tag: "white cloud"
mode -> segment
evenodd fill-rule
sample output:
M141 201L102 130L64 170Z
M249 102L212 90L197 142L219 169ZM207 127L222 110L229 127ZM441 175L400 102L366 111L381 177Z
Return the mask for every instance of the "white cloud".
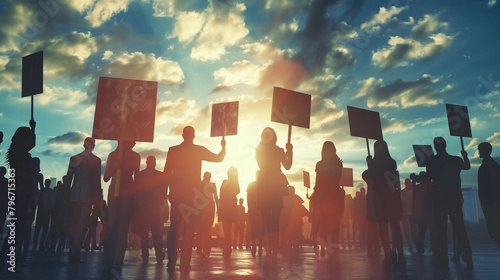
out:
M418 40L423 40L427 38L433 34L435 32L441 29L445 29L448 27L448 23L443 22L439 22L438 17L438 15L431 15L427 14L423 17L425 18L420 19L416 25L412 28L412 37L413 37Z
M69 88L60 87L56 86L52 87L45 85L44 88L44 93L37 96L37 103L43 106L47 105L53 108L69 109L74 106L81 103L87 99L86 93L78 90L73 90Z
M496 146L500 145L500 132L495 132L494 134L486 139L487 142L491 142L489 143Z
M488 8L490 8L496 5L497 1L498 0L489 0L488 3Z
M188 12L182 12L177 16L172 35L169 37L177 37L180 42L191 42L195 37L202 29L206 21L206 14L202 13L199 13L192 11Z
M255 57L261 63L266 64L284 54L284 51L276 47L273 43L273 41L269 41L265 43L255 42L241 45L243 49L243 53Z
M234 8L220 7L215 8L212 3L205 11L207 18L206 22L192 49L191 54L192 59L204 61L217 60L226 53L226 48L234 45L246 36L249 32L245 25L243 14L241 13L247 9L243 3L239 3L234 6Z
M90 6L90 1L83 5L84 6L80 5L79 8L84 8L87 13L85 19L89 21L91 27L97 27L104 23L117 14L121 12L126 12L129 4L132 0L97 0Z
M152 0L152 5L154 13L152 14L156 17L173 17L176 13L181 12L186 10L188 6L192 4L195 0Z
M384 7L380 7L379 12L373 16L370 20L366 22L361 25L361 29L365 30L368 32L376 32L380 31L380 26L388 24L389 22L397 20L396 15L409 8L407 7L409 6L400 7L392 6L388 9Z
M433 35L429 36L430 41L426 43L422 43L419 41L409 38L404 38L397 36L391 36L388 43L390 46L373 52L372 59L373 64L385 69L395 66L406 64L399 64L408 60L415 59L428 59L438 55L449 49L454 39L453 37L442 33Z
M424 74L419 80L411 81L397 80L390 84L386 85L382 85L383 81L382 79L376 79L372 77L358 83L361 87L358 94L355 98L363 97L366 99L368 107L392 107L397 108L401 106L403 108L420 105L430 106L431 105L435 105L443 102L442 97L453 90L453 85L447 85L442 89L438 91L435 88L440 79Z
M232 86L239 84L244 84L254 86L258 86L260 82L264 69L263 67L254 64L246 60L234 62L232 66L228 68L222 68L214 72L214 78L217 80L221 79L224 81L219 85Z
M102 72L104 74L116 77L143 80L156 81L167 86L181 85L184 84L184 74L178 62L175 62L162 57L157 57L151 53L144 54L140 52L114 54L116 53L106 52L106 56L111 62L102 66Z

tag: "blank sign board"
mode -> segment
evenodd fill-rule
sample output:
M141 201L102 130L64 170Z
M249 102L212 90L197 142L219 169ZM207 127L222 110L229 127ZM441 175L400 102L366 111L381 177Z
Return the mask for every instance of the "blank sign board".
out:
M311 100L311 95L277 87L274 87L272 106L271 121L306 128L310 128Z
M379 113L377 112L363 109L349 106L347 106L349 124L351 136L361 137L371 139L382 140L383 138L380 119Z
M427 165L427 161L434 155L434 153L431 145L413 145L413 148L418 167L424 167Z
M344 168L343 167L342 172L339 185L341 186L348 187L352 187L354 186L353 181L353 169L351 168Z
M471 128L468 111L467 107L465 106L446 104L446 108L449 126L450 134L451 136L472 137Z
M38 94L43 93L43 51L31 54L22 58L22 97L32 96Z
M238 130L238 117L239 101L231 102L213 104L212 107L211 132L211 137L221 136L236 135Z
M310 188L310 176L309 172L308 172L304 170L303 172L303 176L304 186L308 188Z
M92 137L99 139L148 142L153 142L154 134L155 115L157 90L157 82L104 77L100 77L99 82L97 96Z

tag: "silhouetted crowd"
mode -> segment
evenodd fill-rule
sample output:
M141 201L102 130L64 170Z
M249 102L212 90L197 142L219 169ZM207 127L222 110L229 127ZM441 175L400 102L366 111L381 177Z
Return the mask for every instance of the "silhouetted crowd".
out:
M384 253L380 263L384 269L396 268L404 272L406 263L403 247L403 234L407 242L408 251L423 255L426 248L435 255L431 264L437 268L448 268L448 218L453 230L453 261L466 263L469 268L473 267L472 252L465 227L462 207L463 201L460 172L471 168L467 153L461 150L461 157L448 155L444 138L436 137L433 142L436 154L427 161L426 170L405 179L403 189L396 161L391 156L386 142L378 139L374 145L374 155L366 158L367 168L361 175L367 187L357 190L353 198L340 184L343 166L333 142L325 141L315 169L316 179L312 194L308 196L308 210L281 169L289 170L293 162L293 147L289 142L284 149L277 146L277 135L271 127L264 128L255 155L258 166L255 179L246 189L247 210L243 198L237 198L241 191L237 168L231 167L219 189L211 180L211 172L202 173L202 162L222 162L226 154L226 140L221 140L221 150L216 154L202 146L194 144L195 130L187 125L183 130L183 142L169 148L163 172L156 170L156 157L147 156L145 170L140 170L141 156L133 150L135 142L119 141L116 149L108 155L102 180L110 182L107 200L103 198L101 183L101 159L93 154L95 140L89 137L84 140L82 152L70 158L67 172L60 181L43 177L40 168L40 159L31 156L30 151L35 145L35 121L30 121L30 127L18 127L5 156L7 167L0 167L0 219L2 232L1 269L6 270L14 252L16 262L24 262L30 250L42 251L51 256L59 256L67 249L69 263L81 263L81 250L103 250L103 277L112 279L115 273L121 274L125 252L129 246L141 248L143 264L149 263L149 248L154 247L157 264L167 259L167 271L172 274L177 268L177 258L180 253L179 271L190 271L193 247L202 259L211 258L215 217L221 225L223 260L231 260L232 251L246 248L255 257L265 255L263 269L275 269L279 254L292 254L306 244L312 245L316 254L326 258L328 265L339 265L339 248L349 249L359 246L373 263ZM493 146L485 141L477 146L482 163L478 171L479 198L489 234L500 248L500 166L491 156ZM310 223L310 235L304 238L305 222ZM425 242L427 231L431 239ZM0 145L4 139L0 132Z

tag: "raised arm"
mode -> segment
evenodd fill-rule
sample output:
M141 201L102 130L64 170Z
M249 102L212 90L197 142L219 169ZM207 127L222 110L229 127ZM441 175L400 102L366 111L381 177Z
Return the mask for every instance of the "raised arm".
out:
M282 164L285 169L288 170L291 168L293 161L293 147L291 143L287 143L286 146L286 152L282 161Z
M461 168L463 170L470 170L471 166L468 156L467 152L464 149L463 151L462 149L461 154L463 158L463 162Z
M225 140L221 140L221 151L217 154L214 153L205 148L203 150L203 155L202 160L208 161L209 162L221 162L224 160L226 153L226 148L225 150L226 145L226 141Z

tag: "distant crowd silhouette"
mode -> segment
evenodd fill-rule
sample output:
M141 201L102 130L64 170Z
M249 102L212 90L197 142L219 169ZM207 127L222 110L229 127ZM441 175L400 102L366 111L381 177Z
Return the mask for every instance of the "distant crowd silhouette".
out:
M369 261L379 263L384 270L393 266L404 272L406 268L401 225L410 251L422 255L426 249L425 232L430 231L428 250L434 254L432 265L439 269L448 267L447 218L453 227L454 247L452 261L465 262L469 268L473 267L472 252L464 223L460 170L469 170L471 166L467 153L461 150L461 158L446 153L446 140L440 136L433 139L436 154L428 159L426 170L405 179L403 190L396 161L391 157L387 142L378 139L374 145L374 156L366 157L367 169L361 174L368 187L357 189L354 197L346 193L340 182L343 166L333 142L325 140L315 169L316 179L312 194L307 195L309 210L304 207L304 201L289 183L282 169L290 170L293 162L293 146L287 142L285 149L278 147L276 133L270 126L263 129L255 154L258 167L255 178L246 189L247 212L243 204L245 199L236 197L241 193L237 169L231 166L218 191L209 171L202 174L202 162L222 162L226 154L226 142L222 139L220 152L214 153L202 146L194 144L195 130L190 126L184 127L182 134L183 142L169 148L163 172L156 169L156 158L148 155L145 170L140 170L141 156L133 150L135 141L119 141L116 149L108 155L102 180L109 183L108 197L104 201L101 183L101 159L93 154L95 139L85 138L82 152L70 158L66 175L57 183L43 176L40 169L40 160L29 153L35 146L35 121L30 121L30 127L18 127L5 156L7 167L0 167L0 218L3 241L0 264L2 271L6 267L11 246L6 220L12 209L7 207L10 199L9 191L15 194L15 231L16 262L25 262L30 247L35 251L43 251L52 256L59 256L68 248L68 263L82 263L81 250L103 250L103 276L110 279L121 273L125 252L132 242L131 233L138 237L143 264L149 263L150 233L158 265L167 257L167 272L174 273L177 267L177 256L180 252L180 272L190 272L193 246L201 259L214 258L211 254L213 242L219 242L225 262L231 260L233 250L246 248L255 257L265 255L263 269L275 270L279 254L288 255L298 251L305 243L313 246L315 254L325 258L330 269L339 266L339 248L350 249L356 246L364 250ZM492 145L486 141L477 146L482 163L478 171L479 200L484 214L488 233L500 249L500 165L491 157ZM222 225L223 241L212 240L215 216ZM310 223L310 237L307 241L303 233L305 219ZM168 219L170 224L167 234L163 226ZM101 223L99 246L96 230ZM14 177L15 191L8 187ZM30 232L36 219L35 232ZM4 139L0 132L0 145ZM162 240L166 233L166 245Z

